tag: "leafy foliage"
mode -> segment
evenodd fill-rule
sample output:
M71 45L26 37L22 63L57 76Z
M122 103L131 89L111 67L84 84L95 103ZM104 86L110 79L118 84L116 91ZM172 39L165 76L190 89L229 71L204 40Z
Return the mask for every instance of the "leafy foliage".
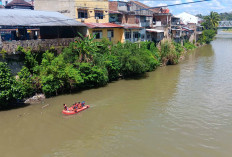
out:
M196 48L196 47L193 43L189 42L184 42L184 46L187 50L191 50Z
M0 62L0 108L3 107L4 107L10 103L11 102L15 100L14 97L14 95L12 87L14 80L14 79L11 75L11 71L7 65L6 63L2 62Z
M46 51L39 57L30 51L26 51L19 46L20 51L24 52L25 56L25 66L18 74L17 79L12 77L10 71L5 64L1 63L1 68L6 70L1 70L0 78L2 78L0 83L1 91L0 102L10 101L14 101L18 99L23 99L32 95L38 92L43 92L47 97L78 90L82 88L89 88L103 86L107 84L108 82L116 80L121 76L126 77L143 74L146 72L156 69L164 60L168 61L168 64L177 64L179 60L180 56L183 51L183 47L179 44L170 42L166 42L162 43L160 48L157 48L153 42L128 43L120 43L113 45L111 41L105 40L98 42L93 41L93 38L85 37L81 36L82 39L78 38L66 48L64 48L62 53L57 55L51 50Z

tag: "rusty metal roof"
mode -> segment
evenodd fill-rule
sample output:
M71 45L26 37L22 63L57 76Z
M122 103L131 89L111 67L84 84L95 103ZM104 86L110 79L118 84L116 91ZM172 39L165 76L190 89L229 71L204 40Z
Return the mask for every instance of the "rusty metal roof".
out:
M15 6L26 6L33 7L30 3L26 2L23 0L14 0L12 1L6 5L6 7Z
M42 11L38 11L26 9L0 9L0 26L86 26L86 25L71 18L67 17L60 13L56 12Z
M123 28L123 26L111 23L84 23L90 28Z

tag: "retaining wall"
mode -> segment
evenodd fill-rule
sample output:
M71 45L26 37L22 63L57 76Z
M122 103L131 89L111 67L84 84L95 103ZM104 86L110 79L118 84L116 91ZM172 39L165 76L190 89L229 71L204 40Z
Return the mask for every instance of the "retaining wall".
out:
M52 47L56 49L58 52L61 51L62 48L68 46L70 42L73 42L74 40L74 38L62 38L60 39L43 39L33 40L15 41L2 41L2 43L0 49L4 49L7 53L9 55L15 54L19 53L17 51L18 46L20 46L26 49L31 47L32 51L43 51L48 50Z

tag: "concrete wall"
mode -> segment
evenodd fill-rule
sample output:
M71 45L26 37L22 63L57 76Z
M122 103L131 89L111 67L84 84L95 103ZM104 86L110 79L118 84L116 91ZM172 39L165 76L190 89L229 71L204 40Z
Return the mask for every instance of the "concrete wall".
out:
M75 5L74 0L35 0L34 3L34 10L50 11L54 11L59 12L71 18L75 18L76 17L75 12Z
M78 18L78 10L85 9L86 9L88 14L88 18L84 19L84 22L87 23L108 23L109 21L109 5L108 0L86 0L88 1L80 0L74 0L75 2L75 17L77 21L82 22L82 19L80 18ZM103 19L98 19L100 20L95 19L95 10L98 11L103 11L103 15L104 15Z
M195 23L188 23L188 28L192 29L193 31L194 29L193 35L192 33L189 39L190 42L196 41L195 42L197 41L196 35L196 31L197 27Z
M69 44L69 43L74 41L74 38L64 38L62 39L43 39L35 40L17 41L3 41L2 43L2 47L0 47L0 50L3 49L7 52L7 54L11 55L13 54L17 54L16 49L17 51L18 46L20 46L26 49L29 48L30 48L34 51L44 51L50 49L52 47L54 47L56 50L61 51L62 47L70 45Z

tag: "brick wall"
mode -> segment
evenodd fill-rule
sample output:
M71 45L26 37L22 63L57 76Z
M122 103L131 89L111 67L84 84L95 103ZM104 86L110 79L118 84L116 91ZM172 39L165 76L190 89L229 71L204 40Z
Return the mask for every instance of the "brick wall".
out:
M128 18L127 21L128 24L139 24L139 20L138 23L136 23L136 19L135 15L128 15L127 18Z
M1 50L1 48L4 49L7 53L7 54L11 55L13 54L17 54L16 49L17 51L18 46L20 46L26 49L31 47L32 51L44 51L50 49L52 47L53 47L59 52L61 51L62 47L68 46L70 42L73 42L74 40L74 38L64 38L62 39L44 39L34 40L16 41L3 41L2 43L2 47L0 47Z
M109 1L109 10L112 11L118 11L118 2L114 1Z

